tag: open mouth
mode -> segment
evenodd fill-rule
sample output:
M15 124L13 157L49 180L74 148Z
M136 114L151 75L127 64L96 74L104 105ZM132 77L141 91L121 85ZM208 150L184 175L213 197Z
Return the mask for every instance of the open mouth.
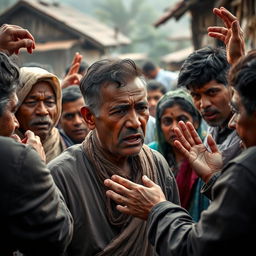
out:
M204 119L211 120L216 118L217 114L216 112L208 112L204 114L203 117Z
M42 130L48 130L50 126L50 123L48 122L36 122L38 123L33 123L33 125L31 125L37 129Z
M133 135L123 138L122 142L123 141L126 145L127 144L131 146L139 144L142 142L142 137L139 133L138 135Z
M175 135L171 135L169 138L170 143L171 142L175 142L173 141L177 140L177 136Z

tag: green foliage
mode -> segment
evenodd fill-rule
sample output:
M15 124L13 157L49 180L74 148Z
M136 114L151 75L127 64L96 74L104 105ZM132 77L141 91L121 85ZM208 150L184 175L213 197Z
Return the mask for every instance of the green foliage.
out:
M96 9L95 13L100 19L124 34L131 38L133 44L116 50L123 53L132 52L145 52L156 59L160 56L169 53L171 48L170 46L170 42L167 41L167 34L162 32L152 26L153 22L160 16L153 7L153 5L149 5L147 0L98 0L96 3Z
M9 7L17 1L15 0L1 0L0 3L0 12L3 13L1 12L5 11L5 9Z

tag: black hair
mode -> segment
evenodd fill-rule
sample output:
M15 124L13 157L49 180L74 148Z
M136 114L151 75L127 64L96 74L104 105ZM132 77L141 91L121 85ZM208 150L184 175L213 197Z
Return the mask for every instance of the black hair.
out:
M241 99L241 101L245 108L247 113L250 115L254 112L256 111L256 50L251 50L246 56L242 58L230 69L229 76L229 84L237 90Z
M62 90L62 104L69 102L71 102L75 101L80 98L83 97L80 89L79 86L75 85L72 85L63 89Z
M196 89L200 88L212 80L216 80L217 82L227 86L228 82L227 79L227 75L230 65L227 61L226 52L223 48L218 48L207 47L197 50L188 56L184 62L179 73L178 82L178 87L184 87L188 89L192 88Z
M143 73L147 74L152 71L156 69L157 68L155 64L154 63L150 61L146 61L142 66L142 69Z
M156 113L156 125L157 129L156 131L159 148L160 151L167 160L170 167L174 167L175 170L176 165L175 154L174 156L173 150L170 144L166 141L161 128L161 118L163 114L166 109L174 106L177 105L184 111L191 115L193 122L198 122L199 127L201 123L201 116L192 103L185 99L177 96L178 97L174 97L168 98L163 101L159 101L157 106Z
M112 84L116 84L118 87L125 86L128 82L137 77L139 77L143 80L141 71L131 59L122 59L124 60L116 59L104 59L98 61L94 63L88 68L87 72L83 78L80 83L80 88L85 101L87 106L91 109L92 112L96 115L99 110L101 102L100 91L102 85Z
M15 91L16 93L16 89L19 83L19 70L17 66L10 60L8 56L3 53L0 52L0 116L2 116L6 107L7 104L11 96Z
M167 92L166 88L162 83L155 80L148 80L147 83L147 91L153 91L160 90L161 93L164 94Z

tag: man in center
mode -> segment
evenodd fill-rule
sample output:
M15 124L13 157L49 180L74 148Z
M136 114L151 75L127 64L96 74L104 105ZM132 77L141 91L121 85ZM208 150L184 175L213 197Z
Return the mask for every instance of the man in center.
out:
M162 188L169 201L179 203L179 199L175 180L163 156L144 145L145 128L149 117L146 84L142 78L140 72L132 60L102 60L94 63L88 70L86 76L82 79L80 87L86 104L81 111L83 117L91 131L87 136L82 144L72 146L48 164L56 183L62 193L74 219L74 232L72 241L67 250L67 255L77 256L100 255L131 255L136 256L153 255L153 249L147 241L146 222L120 213L116 209L116 205L106 197L105 192L104 180L114 174L118 174L138 183L142 183L142 177L145 173Z

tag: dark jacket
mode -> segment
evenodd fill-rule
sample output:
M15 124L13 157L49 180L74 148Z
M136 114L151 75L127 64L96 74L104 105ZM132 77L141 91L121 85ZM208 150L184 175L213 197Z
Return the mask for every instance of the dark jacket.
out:
M204 211L199 222L193 225L191 218L184 209L170 202L163 202L157 205L152 210L148 221L149 235L150 242L156 247L158 255L194 256L239 255L252 255L255 248L256 212L256 202L255 198L256 192L256 171L255 167L256 163L256 147L251 147L243 152L241 155L229 162L223 170L221 175L213 186L212 193L213 200L208 209Z
M18 250L27 256L31 255L35 256L42 255L62 255L69 243L71 239L73 228L73 220L65 204L59 191L54 183L49 171L39 157L36 151L29 146L17 143L11 138L0 137L0 161L1 165L0 170L0 232L1 236L0 255L5 256L13 255L13 252Z

